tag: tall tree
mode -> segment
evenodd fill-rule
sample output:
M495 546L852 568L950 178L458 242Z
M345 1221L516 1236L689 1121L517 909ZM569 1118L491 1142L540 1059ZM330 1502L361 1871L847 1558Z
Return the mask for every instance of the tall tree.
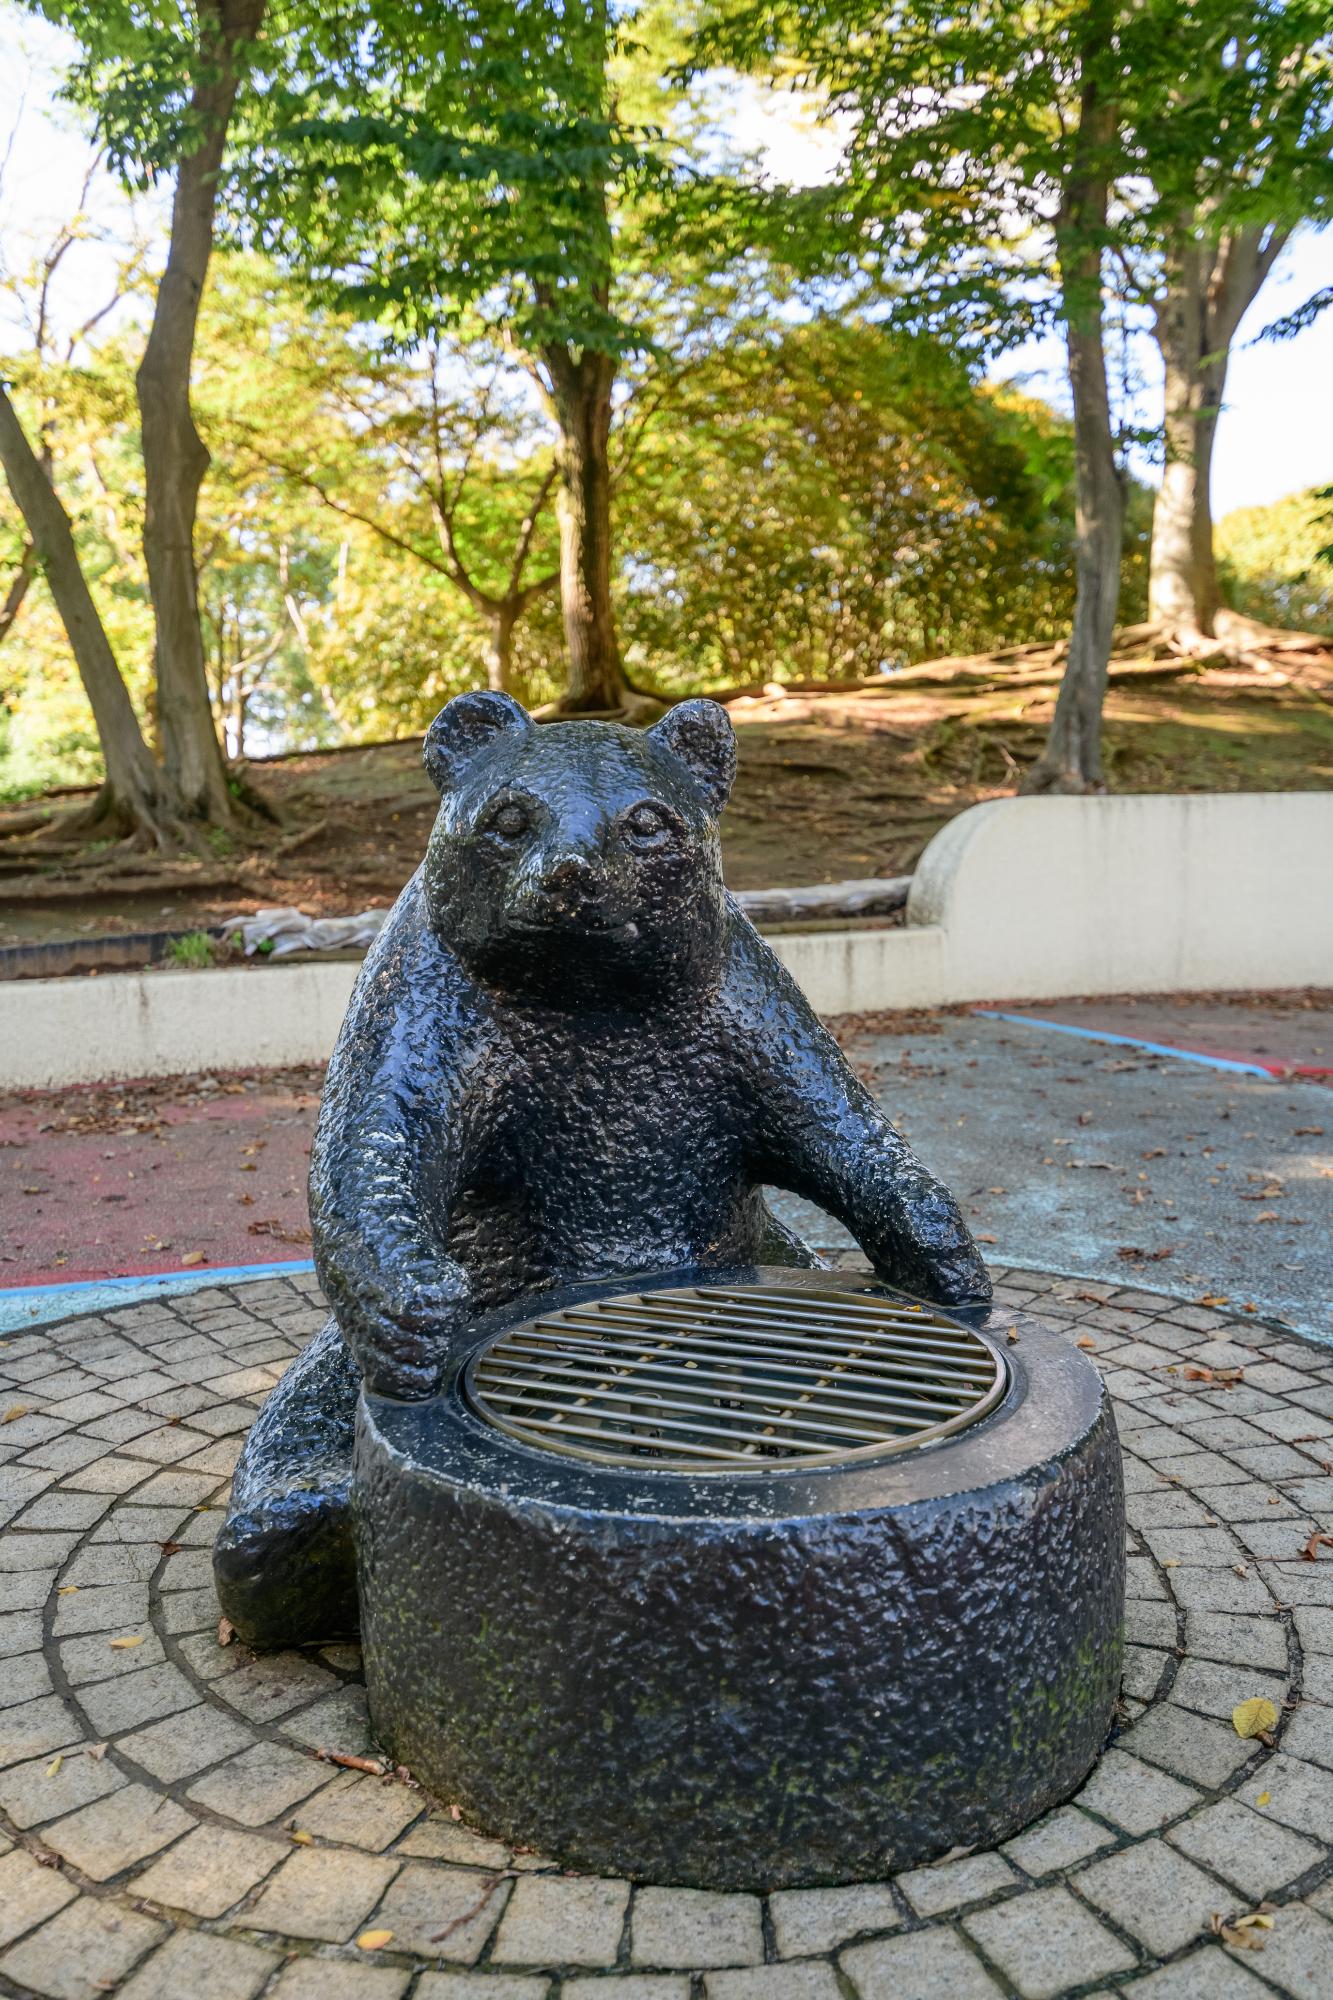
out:
M1211 640L1219 607L1210 486L1218 418L1223 406L1230 351L1238 329L1295 230L1333 215L1333 18L1322 0L1161 0L1157 6L1125 15L1124 48L1134 92L1126 116L1126 153L1143 171L1126 195L1132 223L1124 267L1130 297L1146 304L1163 365L1165 463L1155 516L1150 585L1150 616L1186 645Z
M196 582L194 539L200 489L210 458L197 430L191 406L191 378L199 311L213 245L220 173L246 52L258 37L265 0L198 0L193 72L182 116L167 261L157 292L150 332L137 376L145 481L144 549L155 618L157 713L164 758L189 811L203 819L222 824L232 815L232 800L210 705Z
M159 845L169 845L179 802L170 783L153 760L83 572L68 517L52 485L48 468L34 451L7 390L0 385L0 465L23 518L69 641L94 716L105 767L105 779L92 818L113 829L150 834Z
M146 497L143 538L154 617L156 712L166 782L175 804L187 817L223 825L235 810L209 701L196 583L194 537L199 491L210 460L193 421L190 387L199 309L213 245L222 166L241 82L264 19L265 0L149 0L107 0L92 10L77 0L36 0L38 10L76 35L80 53L69 86L71 95L93 112L111 160L131 184L146 184L170 174L174 183L166 266L157 288L148 337L137 379ZM137 817L138 802L127 797L124 810Z
M1121 73L1115 0L981 0L960 10L944 0L899 0L887 13L878 0L714 0L718 11L702 37L700 60L730 59L814 89L843 118L849 134L840 171L830 186L779 203L812 262L856 278L870 268L887 287L889 315L987 353L1017 341L1037 326L1061 324L1067 348L1075 430L1077 588L1067 664L1049 744L1027 781L1035 789L1082 790L1101 786L1100 716L1117 601L1123 512L1122 479L1107 380L1103 319L1103 264L1111 234L1111 201L1117 175Z
M644 21L604 0L537 0L519 9L506 0L421 7L412 0L350 0L314 29L283 67L306 83L270 92L264 108L268 143L251 182L250 211L261 240L326 295L380 318L400 339L416 341L471 314L489 327L530 372L556 431L561 599L570 675L564 704L574 712L616 711L629 704L613 612L610 435L622 359L652 341L625 281L674 192L694 174L639 114L630 43Z

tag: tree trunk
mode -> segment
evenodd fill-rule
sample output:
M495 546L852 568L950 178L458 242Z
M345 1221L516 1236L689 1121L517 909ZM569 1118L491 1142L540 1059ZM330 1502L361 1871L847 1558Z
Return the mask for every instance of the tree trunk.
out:
M1149 617L1172 633L1192 641L1210 632L1217 602L1210 492L1212 454L1226 371L1226 359L1210 357L1205 251L1191 240L1176 242L1163 296L1157 307L1155 334L1164 365L1164 422L1165 456L1162 485L1154 507L1149 584Z
M518 613L516 608L509 600L489 605L486 614L485 657L488 689L513 694L513 633Z
M0 643L4 640L12 629L25 600L37 567L36 551L32 540L28 539L24 543L19 562L0 608Z
M615 363L610 356L586 350L576 363L564 350L547 357L554 384L554 403L560 431L557 453L561 484L556 504L560 531L560 581L563 619L569 660L569 686L561 707L574 713L616 710L624 706L626 687L621 668L611 593L611 539L609 443Z
M196 150L182 157L177 170L168 256L137 381L145 477L144 549L155 622L159 728L165 764L191 814L221 824L232 818L232 801L210 704L198 604L193 541L199 492L210 458L192 419L190 387L197 318L213 243L218 177L239 82L238 50L258 34L265 0L202 0L197 79L189 104L191 125L200 135Z
M123 679L81 569L68 517L29 441L7 392L0 386L0 459L14 502L20 510L63 625L94 717L105 768L105 782L97 813L132 831L148 833L159 846L173 845L172 826L178 805L169 782L151 758Z
M1107 43L1103 7L1090 11L1079 132L1057 232L1063 309L1074 416L1076 544L1076 597L1067 661L1046 746L1022 785L1024 792L1080 793L1104 789L1101 749L1102 712L1119 595L1125 497L1115 454L1105 357L1101 268L1108 213L1108 156L1118 127L1115 107L1099 91L1096 70Z
M1154 333L1163 359L1165 460L1162 484L1154 509L1149 586L1149 616L1173 636L1192 643L1212 635L1219 605L1211 508L1211 471L1217 424L1223 401L1230 346L1244 313L1256 297L1286 239L1285 231L1254 224L1207 241L1188 217L1167 239L1163 294L1157 305Z

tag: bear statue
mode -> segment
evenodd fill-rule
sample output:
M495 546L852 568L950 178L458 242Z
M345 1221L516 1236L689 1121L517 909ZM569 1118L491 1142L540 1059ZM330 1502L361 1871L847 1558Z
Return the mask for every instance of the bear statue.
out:
M778 960L725 891L717 825L734 776L736 745L724 708L707 700L684 701L646 732L599 722L536 724L508 695L460 694L429 728L423 758L442 799L423 865L404 890L363 966L328 1073L311 1165L310 1204L316 1269L333 1315L264 1404L240 1459L214 1565L223 1609L242 1638L262 1647L326 1640L357 1629L350 1493L354 1416L361 1384L393 1398L428 1399L466 1346L475 1316L524 1295L580 1279L820 1261L767 1210L762 1189L772 1183L817 1202L847 1225L884 1281L951 1306L989 1299L987 1271L949 1192L925 1170L858 1081Z

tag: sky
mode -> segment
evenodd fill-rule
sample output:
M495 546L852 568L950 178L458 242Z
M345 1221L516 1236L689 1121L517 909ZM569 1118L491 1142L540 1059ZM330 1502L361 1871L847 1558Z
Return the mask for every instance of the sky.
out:
M1289 246L1237 335L1216 444L1213 502L1218 517L1238 507L1265 504L1312 485L1333 483L1333 310L1290 342L1252 344L1260 329L1333 281L1333 233L1303 234ZM8 149L0 176L0 274L19 274L74 210L90 149L72 114L53 100L64 43L57 30L6 11L0 15L0 150ZM826 178L836 156L839 135L788 98L776 98L747 82L725 91L733 141L745 151L758 151L770 174L799 184ZM127 202L109 177L102 175L91 200L88 235L64 260L57 307L69 324L102 303L111 290L118 243L132 226ZM1026 343L1006 356L996 371L1056 405L1068 408L1059 335ZM1128 359L1138 385L1126 414L1136 428L1160 421L1160 364L1153 342L1144 336L1134 342ZM0 297L0 350L25 340L8 301ZM1134 469L1151 481L1157 476L1150 459L1142 458ZM141 228L156 220L148 206L138 204Z

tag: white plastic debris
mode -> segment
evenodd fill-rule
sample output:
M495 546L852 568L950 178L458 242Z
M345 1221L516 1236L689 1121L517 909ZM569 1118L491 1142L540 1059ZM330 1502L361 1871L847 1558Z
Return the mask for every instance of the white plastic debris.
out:
M373 908L345 917L313 918L290 906L261 909L251 915L228 919L222 927L224 932L241 937L247 955L261 954L277 958L305 951L366 949L374 940L389 914L388 907Z

